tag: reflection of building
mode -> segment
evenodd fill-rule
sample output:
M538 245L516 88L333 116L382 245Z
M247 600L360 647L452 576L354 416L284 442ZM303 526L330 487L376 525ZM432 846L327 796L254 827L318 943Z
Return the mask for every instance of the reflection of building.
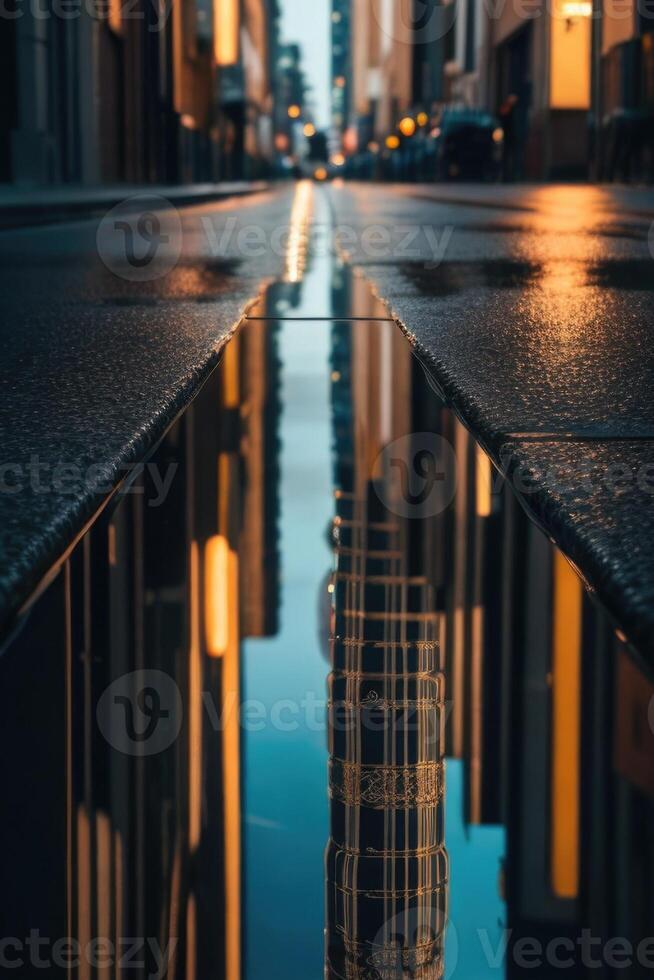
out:
M21 5L15 19L5 20L0 43L1 102L0 110L0 180L38 184L65 182L75 183L185 181L261 173L271 155L271 91L268 46L275 33L276 7L273 0L176 0L172 5L130 4L113 0L107 5L81 4L67 17L53 9L42 17L33 5Z
M297 152L303 124L306 105L306 83L302 66L302 54L300 46L294 43L281 43L278 48L275 70L275 149L279 154L292 156Z
M332 815L336 835L346 833L358 845L329 847L328 892L333 922L343 925L329 934L335 956L343 955L355 912L374 925L374 912L349 884L356 869L368 883L369 866L356 860L357 846L370 844L376 852L374 819L360 802L376 784L354 756L373 747L380 732L393 732L395 721L364 726L363 719L392 696L398 635L393 612L405 611L403 627L410 630L417 609L437 613L448 702L446 737L447 766L463 774L462 813L449 812L445 841L452 866L448 905L458 933L461 970L471 947L479 946L478 928L498 928L497 949L504 926L510 930L504 968L511 979L526 974L518 943L527 937L545 951L554 940L554 957L600 977L614 976L602 950L616 936L624 937L634 951L630 975L646 977L647 967L636 961L635 951L651 932L652 872L654 868L654 730L652 724L654 677L585 590L580 576L527 515L470 434L436 396L402 338L397 347L381 325L335 323L333 331L331 370L337 485L336 574L333 580L332 709ZM365 483L381 472L377 462L380 448L405 432L439 434L453 447L457 490L451 503L405 521ZM466 879L460 879L464 862L455 831L460 823L466 841L481 841L473 887L486 883L486 920L466 918ZM398 586L410 555L412 573L430 583L429 596ZM362 313L360 281L339 271L350 308ZM383 658L384 692L367 676L376 655ZM410 464L415 455L410 438L403 450L396 444L391 457ZM530 976L552 977L552 962L529 965ZM384 575L383 599L370 583ZM346 801L353 796L360 809L350 815Z
M410 524L392 504L393 490L385 472L373 473L382 446L405 431L411 366L394 349L405 343L398 331L385 322L367 325L337 324L333 329L332 382L338 484L334 530L336 565L330 586L333 600L331 634L332 671L329 682L331 835L326 858L326 977L347 979L362 976L413 976L431 980L442 975L444 930L447 913L448 862L443 844L444 740L445 706L440 637L442 621L435 605L427 555L411 533Z
M163 440L150 461L160 472L173 474L168 493L156 507L150 504L158 497L148 469L108 506L36 600L19 633L8 638L2 655L3 724L17 749L3 761L3 774L17 794L12 806L0 809L0 830L12 843L3 860L5 886L12 905L3 907L3 920L16 936L68 937L84 951L98 941L98 965L137 948L141 936L134 976L162 975L190 980L210 976L237 980L241 974L240 642L247 634L270 635L276 628L278 558L275 542L277 511L276 430L280 411L274 394L277 365L274 330L265 340L256 328L242 333L227 346L222 364ZM114 965L96 968L83 955L77 977L114 976ZM34 690L34 669L41 679Z
M331 134L334 150L341 150L344 134L349 124L349 115L352 61L351 46L352 13L351 0L332 0L331 22L332 26L331 49Z

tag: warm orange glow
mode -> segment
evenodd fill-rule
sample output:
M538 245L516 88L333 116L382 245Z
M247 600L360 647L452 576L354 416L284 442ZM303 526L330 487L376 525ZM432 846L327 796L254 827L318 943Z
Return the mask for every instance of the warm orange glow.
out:
M185 113L180 116L180 123L184 128L193 130L197 128L197 124L195 118L191 114Z
M185 976L186 980L196 980L197 974L197 911L195 895L191 893L188 898L186 914L186 965Z
M477 447L476 456L476 509L478 517L487 517L491 515L492 511L492 466L489 456L479 447Z
M566 0L562 3L561 12L566 19L579 18L586 18L591 17L593 12L592 3L587 0Z
M348 153L355 153L358 148L358 134L356 126L349 126L345 131L343 135L343 149Z
M303 274L306 264L308 245L308 229L311 217L313 194L313 188L311 182L303 179L297 186L291 213L286 260L286 282L299 282Z
M425 112L419 112L416 118L417 123L420 127L424 127L428 124L429 120L429 115Z
M583 587L580 579L562 554L556 550L553 567L552 701L551 808L551 875L553 892L561 898L577 897L579 886L580 755L581 667L582 609Z
M341 153L337 153L332 156L331 162L334 166L339 167L343 166L345 163L345 155Z
M109 0L108 20L108 24L111 30L118 34L122 33L122 4L121 0Z
M241 394L239 349L237 344L231 343L226 345L223 356L223 381L222 402L224 407L235 409L239 407Z
M275 134L274 144L275 142L275 149L279 152L287 152L289 145L289 140L287 136L282 133Z
M325 181L328 176L327 170L323 167L318 167L314 172L314 178L318 181Z
M205 547L204 611L207 654L213 657L223 657L228 648L230 629L230 598L236 584L230 581L230 554L227 539L221 535L215 535L208 540Z
M413 136L416 130L416 124L413 118L407 116L400 121L399 126L400 131L405 137L409 137Z
M550 104L552 108L588 110L590 106L591 92L591 60L592 28L590 16L580 16L578 11L585 5L579 0L554 0L551 22L551 52L550 73L551 77ZM565 11L572 9L576 10L575 15Z
M222 704L224 724L223 743L224 852L225 870L225 973L228 978L240 978L241 974L241 810L240 787L240 720L239 713L240 687L239 664L240 653L238 627L239 610L238 605L238 561L236 553L229 551L229 577L235 589L230 597L231 604L229 612L231 627L223 661L222 684Z
M391 135L386 138L385 142L387 149L394 150L398 148L400 144L399 138L395 135Z
M493 131L492 138L495 143L499 143L503 142L504 138L504 131L500 126Z
M291 119L295 119L299 118L301 114L301 109L299 105L293 104L288 107L288 115Z
M225 67L237 64L239 59L239 45L240 23L239 0L213 0L214 54L214 58L217 65Z
M337 87L341 88L345 87L346 81L345 77L343 76L337 76L334 81L334 83Z
M368 150L373 153L377 153L379 150L379 145L376 141L372 141L368 143Z
M304 136L309 139L315 136L316 132L315 126L311 123L307 123L304 127L303 132Z
M112 872L112 832L110 820L107 814L98 811L96 815L96 838L94 846L96 858L96 923L99 936L111 936L112 906L111 898ZM102 973L98 971L100 978Z

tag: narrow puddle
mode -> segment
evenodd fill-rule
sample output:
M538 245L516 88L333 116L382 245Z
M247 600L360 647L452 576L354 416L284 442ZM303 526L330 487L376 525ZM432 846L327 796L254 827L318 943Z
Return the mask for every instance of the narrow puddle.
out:
M609 967L610 943L618 935L635 950L651 928L654 771L650 711L654 687L564 558L526 517L511 489L498 480L488 459L445 404L407 341L365 282L324 247L311 245L311 202L301 193L296 203L285 281L272 284L225 350L221 364L138 477L98 520L6 646L0 664L5 742L16 749L2 764L14 805L0 809L11 908L9 936L74 936L84 950L100 936L119 950L126 936L141 936L142 965L128 975L231 980L421 980L552 975L557 959L584 969L586 955ZM326 195L313 201L313 222L330 224ZM101 976L95 965L79 975Z

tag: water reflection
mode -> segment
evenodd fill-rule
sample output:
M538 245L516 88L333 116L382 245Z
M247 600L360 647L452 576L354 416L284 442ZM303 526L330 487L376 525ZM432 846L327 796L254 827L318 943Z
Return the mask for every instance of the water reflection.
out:
M296 980L318 977L406 978L552 976L553 958L574 963L575 975L614 976L610 943L618 937L632 946L629 976L645 976L643 944L652 931L654 851L653 680L585 590L575 571L527 517L472 438L440 399L408 345L359 277L332 265L307 269L303 282L277 283L228 347L220 366L150 460L173 478L164 499L147 468L105 511L4 643L1 659L4 804L0 808L4 845L3 935L52 937L40 951L55 975ZM141 937L140 966L119 966L127 937ZM4 954L30 974L30 948L19 938ZM82 952L73 967L54 942L72 936ZM364 319L297 320L320 304L341 319L351 313ZM86 952L96 939L106 940L103 956Z
M333 327L332 367L337 487L333 532L336 567L329 583L332 597L331 634L332 672L329 679L329 777L331 834L326 856L327 978L440 977L443 971L449 861L444 846L444 778L445 686L440 635L444 626L422 547L394 499L395 487L382 475L374 478L375 461L389 441L406 433L410 401L405 400L411 367L404 340L392 323L338 324ZM363 373L373 382L361 387Z

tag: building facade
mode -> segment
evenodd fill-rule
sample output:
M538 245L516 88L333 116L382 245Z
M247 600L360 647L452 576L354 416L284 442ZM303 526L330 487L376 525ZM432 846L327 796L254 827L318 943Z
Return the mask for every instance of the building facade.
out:
M0 70L3 84L0 105L0 180L28 185L174 182L258 175L270 162L272 134L272 98L270 49L275 39L278 0L177 0L161 5L142 0L128 3L112 0L108 3L86 3L39 12L32 4L16 8L14 19L4 21L0 44Z
M469 107L498 116L505 133L505 179L651 179L654 172L654 13L646 0L378 0L334 0L333 126L345 152L361 154L371 142L383 154L386 139L402 144L407 137L398 127L407 114L417 123L414 140L426 137L418 121L431 127L443 107ZM352 22L349 32L341 29L348 16Z

